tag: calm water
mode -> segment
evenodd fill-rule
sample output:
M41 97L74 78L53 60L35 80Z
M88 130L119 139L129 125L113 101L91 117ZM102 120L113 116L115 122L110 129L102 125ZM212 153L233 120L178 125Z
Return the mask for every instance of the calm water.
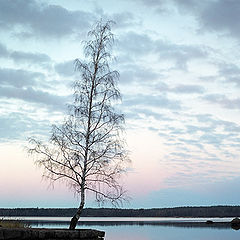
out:
M215 227L203 224L195 224L199 222L204 222L210 219L200 218L82 218L77 228L91 228L101 230L106 232L105 240L110 240L235 240L240 239L240 230L237 231L225 226L221 226ZM71 218L29 217L22 218L18 217L17 219L23 219L31 222L32 227L61 228L68 228L68 222ZM229 222L233 218L213 218L213 222ZM171 225L171 222L193 222L193 225L189 224L177 225ZM165 222L168 222L168 225L161 225Z

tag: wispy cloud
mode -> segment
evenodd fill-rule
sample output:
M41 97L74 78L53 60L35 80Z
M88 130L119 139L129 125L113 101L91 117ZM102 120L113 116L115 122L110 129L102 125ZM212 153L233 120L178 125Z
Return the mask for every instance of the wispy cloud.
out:
M132 107L138 106L142 106L155 107L168 109L177 110L181 109L181 103L178 101L172 100L167 98L167 97L160 95L151 96L147 95L142 95L138 94L140 95L130 96L125 96L123 103L123 106L129 107L134 106Z
M145 34L141 34L131 31L121 36L119 46L121 51L131 53L136 59L147 56L154 53L158 55L158 61L167 60L172 60L176 67L182 69L186 69L188 61L195 59L202 58L206 58L208 55L208 49L204 46L188 45L172 43L168 41L165 41L161 39L153 40L149 35ZM129 43L126 45L125 43Z
M28 116L24 113L17 112L13 112L7 115L1 115L0 118L0 141L2 142L6 142L18 140L20 141L24 140L28 137L39 134L44 136L49 134L50 126L51 126L50 122L49 122L45 120L37 120Z
M240 98L234 98L234 99L226 97L225 95L221 94L210 94L205 96L204 95L203 99L206 100L211 103L217 104L224 108L231 109L240 109Z

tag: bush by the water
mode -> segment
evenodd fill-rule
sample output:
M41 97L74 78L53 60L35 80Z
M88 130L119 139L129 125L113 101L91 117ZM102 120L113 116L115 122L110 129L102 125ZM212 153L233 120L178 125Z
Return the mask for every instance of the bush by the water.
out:
M0 227L9 228L29 228L30 226L31 225L21 222L23 221L17 220L10 220L0 219Z

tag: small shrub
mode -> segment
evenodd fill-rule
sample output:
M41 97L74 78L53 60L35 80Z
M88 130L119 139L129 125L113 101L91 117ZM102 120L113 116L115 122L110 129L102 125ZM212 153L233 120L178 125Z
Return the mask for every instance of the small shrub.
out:
M22 220L8 220L0 219L0 226L6 228L30 228L30 225L21 221Z

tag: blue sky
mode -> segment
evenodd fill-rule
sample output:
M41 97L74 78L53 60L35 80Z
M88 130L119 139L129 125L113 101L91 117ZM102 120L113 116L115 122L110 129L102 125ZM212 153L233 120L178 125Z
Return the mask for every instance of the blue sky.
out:
M34 136L45 140L49 137L52 124L60 124L67 111L66 105L71 102L72 82L79 76L74 72L73 61L77 58L83 59L82 43L94 23L100 19L116 21L112 29L116 39L113 51L115 59L110 66L120 72L119 88L122 94L122 103L118 106L125 115L126 121L126 131L125 136L132 161L129 173L122 179L132 199L125 207L141 208L182 206L187 205L213 205L226 204L237 205L240 194L237 190L240 183L240 48L240 35L239 20L240 2L236 0L185 0L130 0L112 1L54 0L38 0L12 1L0 0L0 183L0 207L76 207L79 201L64 185L58 185L53 189L48 187L48 183L41 180L41 170L36 167L32 158L28 156L24 148L27 144L27 137ZM96 206L90 198L87 206Z

